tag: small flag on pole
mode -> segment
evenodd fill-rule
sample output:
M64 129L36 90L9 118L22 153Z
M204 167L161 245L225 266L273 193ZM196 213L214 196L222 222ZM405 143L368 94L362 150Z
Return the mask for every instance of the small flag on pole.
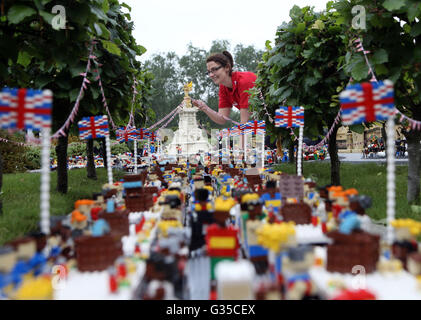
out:
M341 115L343 125L348 125L359 124L365 122L372 122L380 120L385 120L394 115L395 110L394 103L394 95L393 84L390 80L386 80L383 82L368 82L347 86L345 90L339 95L341 106Z
M121 142L125 142L137 140L139 133L137 129L133 127L129 128L123 127L124 128L119 128L116 133L117 137L117 141L121 143Z
M108 120L107 116L103 115L104 116L98 116L86 117L82 119L82 120L78 122L80 135L80 139L90 139L101 138L109 136Z
M51 128L52 97L52 92L49 90L37 90L21 88L17 89L4 88L0 93L0 128L5 129L23 129L40 130L43 128Z
M290 106L286 107L283 106L276 110L275 115L275 126L278 127L304 127L304 107L297 106L295 107Z
M250 121L246 123L245 129L245 133L252 133L255 135L260 134L264 134L265 132L265 121L263 120L259 121L255 120L254 121Z

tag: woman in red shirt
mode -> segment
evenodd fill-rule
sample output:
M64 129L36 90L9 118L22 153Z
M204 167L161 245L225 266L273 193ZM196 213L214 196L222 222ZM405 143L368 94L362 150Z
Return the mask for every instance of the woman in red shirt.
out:
M224 51L221 53L214 54L207 58L206 64L207 66L207 73L211 78L215 84L219 85L219 108L218 113L206 105L203 101L192 99L192 104L203 111L215 122L219 124L224 124L230 115L230 111L233 105L240 110L240 118L241 123L246 123L249 119L250 115L248 111L248 103L249 95L246 91L253 87L257 76L251 72L233 72L233 59L231 53Z

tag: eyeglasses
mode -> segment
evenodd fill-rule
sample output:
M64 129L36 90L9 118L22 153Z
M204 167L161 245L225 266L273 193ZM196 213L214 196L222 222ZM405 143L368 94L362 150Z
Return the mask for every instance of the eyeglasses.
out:
M207 70L206 73L208 75L212 74L210 73L215 74L216 71L223 67L221 64L220 66L212 68L210 69L212 70Z

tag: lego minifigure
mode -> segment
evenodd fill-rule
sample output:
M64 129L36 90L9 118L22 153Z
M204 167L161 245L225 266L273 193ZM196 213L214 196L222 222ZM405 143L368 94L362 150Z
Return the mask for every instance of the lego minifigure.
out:
M216 298L215 266L221 261L228 260L235 260L238 256L239 243L238 238L238 229L228 224L230 213L230 209L235 205L235 201L233 198L223 199L222 197L218 197L215 201L214 208L214 220L215 222L206 229L206 244L207 254L210 258L211 262L211 300Z
M110 226L105 219L97 219L93 224L91 228L91 235L95 237L99 237L110 232L111 230Z
M196 189L194 192L194 197L192 205L192 210L190 216L191 239L190 246L189 245L191 251L202 247L205 243L205 231L208 225L213 224L213 219L212 206L209 200L209 191L203 188L201 189Z
M270 180L266 182L265 194L262 194L261 199L264 203L266 211L271 205L275 213L278 213L280 209L282 196L280 192L277 192L276 187L276 182L272 180Z
M299 246L295 247L289 248L286 255L283 260L284 273L286 282L286 296L287 300L319 299L317 292L317 288L315 284L311 279L308 271L313 264L314 258L312 246Z
M165 257L162 253L152 252L146 263L146 269L144 277L144 281L146 281L146 286L145 290L141 296L142 300L172 300L176 299L174 292L174 287L171 281L172 275L172 266L165 261Z
M401 260L403 264L405 269L407 269L407 257L410 253L418 251L418 244L416 240L416 236L421 233L421 223L417 221L410 219L398 219L391 222L391 224L395 229L395 240L392 246L392 255Z
M30 259L35 255L36 251L36 243L34 239L30 237L21 238L13 241L9 245L13 246L16 253L17 262L15 264L11 272L12 280L15 288L21 284L25 277L31 277L31 271Z
M268 264L267 260L268 250L257 243L257 237L256 230L260 228L263 224L264 215L262 213L262 202L260 199L258 194L254 193L255 194L247 194L242 197L242 202L247 206L247 213L242 215L243 221L242 223L244 236L242 237L245 247L247 256L254 265L258 274L262 274L266 272Z
M3 247L0 247L0 299L6 298L11 293L13 286L13 280L11 272L16 263L17 259L16 253L11 246L7 246Z

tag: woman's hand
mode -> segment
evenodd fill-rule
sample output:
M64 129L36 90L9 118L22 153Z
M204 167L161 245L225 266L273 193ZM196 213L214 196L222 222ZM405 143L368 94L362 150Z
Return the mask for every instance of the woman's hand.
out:
M192 101L191 99L193 105L197 107L201 110L203 111L207 106L203 101L199 100L192 99Z

